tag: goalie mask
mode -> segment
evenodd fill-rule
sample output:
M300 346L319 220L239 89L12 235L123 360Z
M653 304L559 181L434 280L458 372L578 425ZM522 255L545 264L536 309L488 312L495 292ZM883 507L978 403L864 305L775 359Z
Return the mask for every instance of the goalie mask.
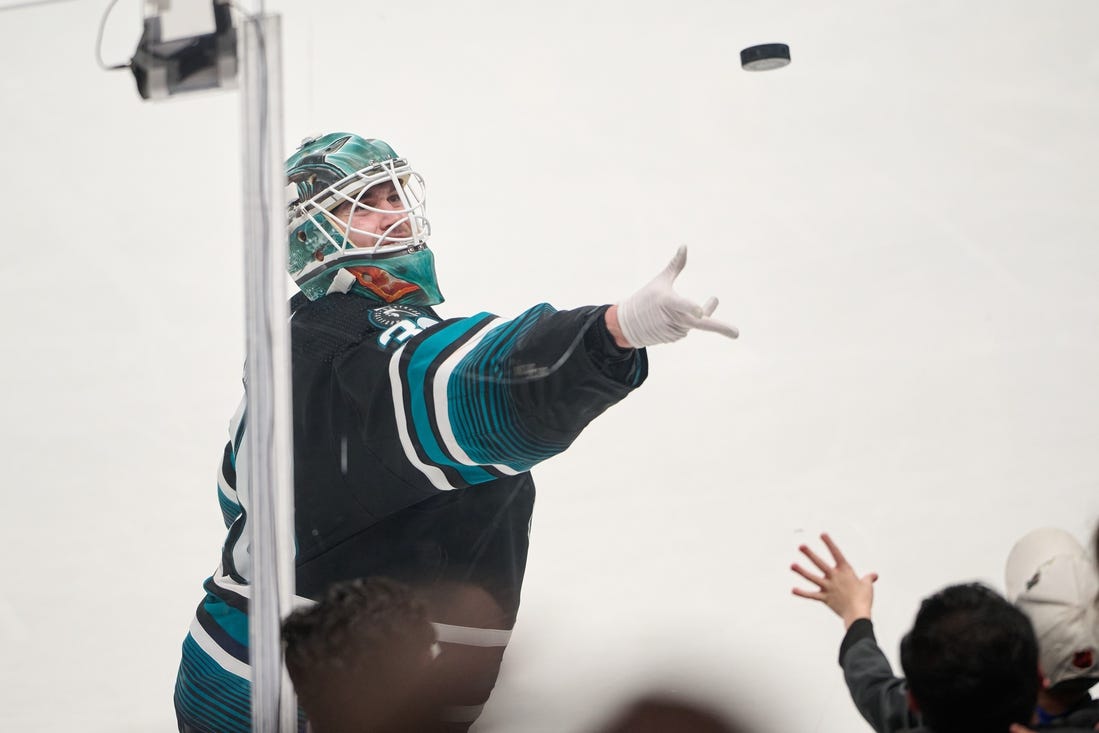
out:
M286 162L289 201L289 251L288 270L296 285L313 301L332 292L351 292L387 303L435 305L444 301L438 288L432 254L425 243L431 229L425 215L425 195L423 179L385 141L364 138L348 133L333 133L307 140Z

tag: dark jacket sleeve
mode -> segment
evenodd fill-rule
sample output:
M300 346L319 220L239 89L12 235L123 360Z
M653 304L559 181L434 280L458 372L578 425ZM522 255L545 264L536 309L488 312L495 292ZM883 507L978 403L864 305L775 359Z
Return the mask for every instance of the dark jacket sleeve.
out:
M1053 730L1062 733L1072 733L1083 730L1094 731L1099 723L1099 700L1089 700L1071 710L1061 715L1049 718L1044 722L1034 727L1037 731Z
M921 721L908 709L905 681L895 676L889 663L879 646L874 635L872 622L868 619L858 619L851 625L841 644L839 659L851 697L860 713L877 733L891 733L918 727Z

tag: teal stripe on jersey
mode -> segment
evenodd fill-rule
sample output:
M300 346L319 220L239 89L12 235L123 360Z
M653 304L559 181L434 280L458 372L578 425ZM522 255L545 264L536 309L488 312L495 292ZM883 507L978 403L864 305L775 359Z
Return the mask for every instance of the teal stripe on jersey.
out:
M252 733L250 680L227 671L214 661L188 633L183 645L183 651L175 687L174 700L177 716L189 725L200 731L208 731L212 733ZM298 733L306 733L306 718L303 710L299 707L297 725Z
M208 594L202 604L204 609L218 626L222 629L235 641L246 647L249 643L248 617L246 613L230 606L212 594Z
M183 644L182 658L177 676L174 699L177 716L185 722L199 730L221 733L251 733L250 685L249 680L230 673L215 662L198 644L189 633Z
M456 469L464 481L471 485L486 482L497 477L479 466L469 466L451 459L442 448L439 437L433 428L424 393L434 388L427 372L437 366L442 352L468 339L475 327L491 314L482 313L472 317L432 329L423 341L418 344L409 357L404 374L404 378L409 388L409 404L405 407L411 416L413 431L428 459L437 465L451 466Z
M537 319L526 319L528 311L515 320L499 326L486 336L455 370L457 377L451 380L448 403L457 439L473 460L491 463L503 463L516 470L526 470L525 466L517 466L513 459L525 452L517 445L520 429L516 422L508 384L492 379L507 371L497 369L494 365L504 364L515 342Z
M499 380L500 372L499 365L506 363L518 340L545 316L557 312L551 305L543 303L529 309L512 321L494 328L455 368L448 386L448 407L456 440L471 459L479 463L506 465L515 471L527 471L535 464L564 450L569 444L537 440L525 430L513 407L508 382Z
M469 451L478 452L479 442L473 437L503 430L509 421L499 418L512 410L509 393L504 384L493 381L507 375L498 363L490 373L484 370L476 372L467 367L469 355L454 369L447 387L447 405L448 415L456 440L471 459L483 464L502 463L497 457L483 455L481 460L474 459ZM500 350L491 346L495 343L509 343L511 335L521 324L517 321L511 321L495 327L487 334L482 342L474 351L488 349L495 352ZM462 398L479 400L473 409L461 402ZM482 384L468 384L471 380Z

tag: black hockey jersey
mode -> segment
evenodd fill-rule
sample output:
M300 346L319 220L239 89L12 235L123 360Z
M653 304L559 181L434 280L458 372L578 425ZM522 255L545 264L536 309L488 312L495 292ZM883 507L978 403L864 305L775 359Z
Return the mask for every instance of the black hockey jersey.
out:
M560 311L542 303L507 321L487 313L442 321L430 308L379 304L354 295L333 294L312 302L299 295L291 302L296 558L297 593L305 599L318 599L333 581L381 574L422 588L442 644L497 649L497 666L518 609L534 495L531 466L566 449L590 421L642 383L648 373L645 351L617 349L602 323L606 306ZM193 729L229 733L249 730L247 601L251 571L247 531L249 499L244 437L246 418L243 403L232 422L219 476L219 498L228 532L219 569L205 584L206 593L185 640L176 691L177 715ZM467 722L475 718L495 679L495 672L488 683L455 692L452 719Z

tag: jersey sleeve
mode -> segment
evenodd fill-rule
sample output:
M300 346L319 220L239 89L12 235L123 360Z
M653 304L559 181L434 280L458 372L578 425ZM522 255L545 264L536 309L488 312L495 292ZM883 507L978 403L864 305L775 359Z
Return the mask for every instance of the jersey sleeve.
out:
M407 457L440 489L459 488L526 471L536 464L565 450L593 419L641 384L647 375L647 360L644 350L621 351L609 346L602 319L607 306L561 311L542 303L507 321L485 312L474 317L446 321L423 332L400 349L389 362L396 421Z

